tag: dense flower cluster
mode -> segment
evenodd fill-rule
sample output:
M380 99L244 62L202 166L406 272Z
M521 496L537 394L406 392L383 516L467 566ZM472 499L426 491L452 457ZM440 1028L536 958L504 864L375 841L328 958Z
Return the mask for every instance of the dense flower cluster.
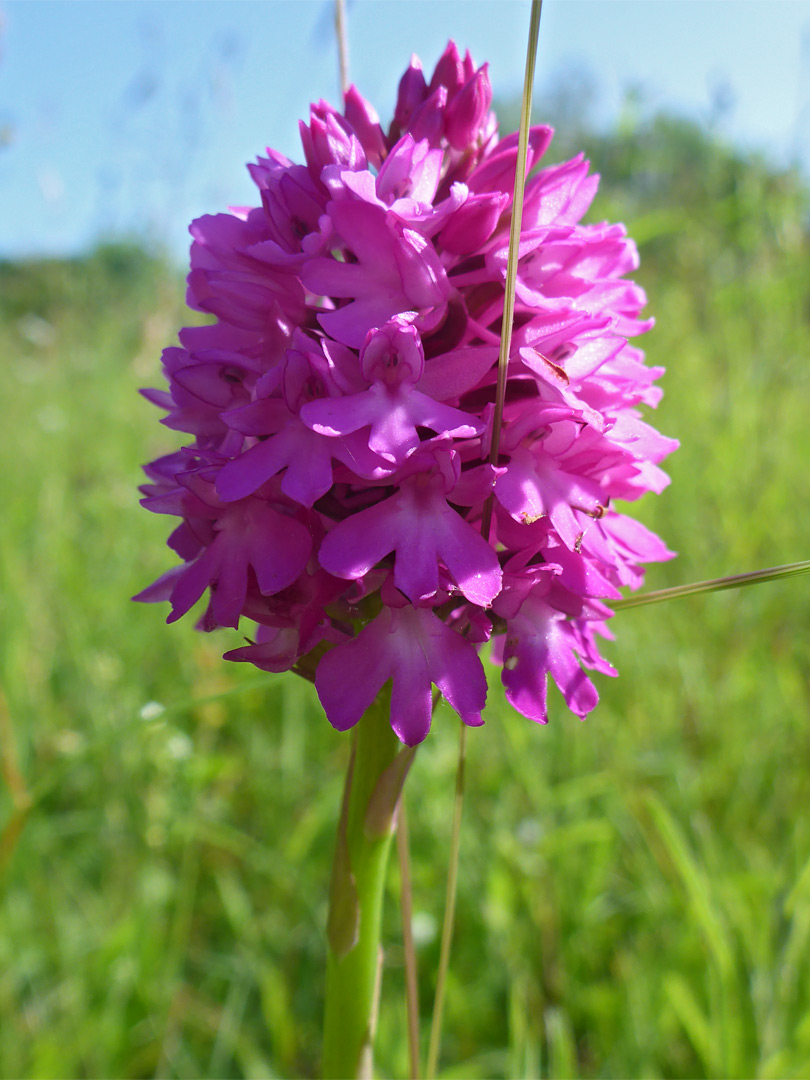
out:
M386 136L372 107L351 87L342 114L321 100L300 128L306 165L296 165L271 149L249 167L262 204L193 222L188 306L217 317L212 325L184 329L162 358L170 389L146 394L168 412L164 424L194 437L191 444L146 466L145 507L181 518L168 543L183 560L137 598L171 601L171 623L210 591L201 629L257 623L251 642L225 655L273 671L294 669L313 677L328 718L338 730L352 726L390 678L392 727L404 742L416 745L430 729L432 683L467 724L480 724L487 684L478 649L491 638L508 699L524 716L546 721L546 674L550 672L574 713L584 716L598 700L584 667L614 674L597 649L595 635L607 636L608 601L641 581L640 563L669 557L663 542L610 504L662 489L667 480L657 463L676 446L641 420L637 406L658 403L657 375L626 340L650 327L638 318L646 297L625 275L637 266L637 254L622 225L578 225L593 197L598 180L582 157L538 170L526 184L512 345L498 466L489 464L517 134L499 140L486 64L478 69L450 43L428 83L415 57L401 80L394 119ZM538 125L529 133L529 168L534 169L550 144L552 129ZM486 501L493 507L489 536L481 535Z

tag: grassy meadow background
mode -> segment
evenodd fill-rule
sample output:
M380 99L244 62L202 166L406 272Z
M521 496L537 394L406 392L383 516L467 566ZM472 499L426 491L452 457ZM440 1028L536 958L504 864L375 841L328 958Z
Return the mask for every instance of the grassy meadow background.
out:
M308 684L220 661L238 635L200 636L188 620L167 628L164 606L131 605L128 598L170 565L167 521L138 507L139 465L177 444L136 389L159 382L159 354L183 322L181 274L134 244L113 243L73 260L0 265L0 339L3 502L0 520L0 1074L5 1077L256 1077L317 1075L327 883L348 738L331 731ZM602 702L585 724L567 713L557 693L545 729L510 712L494 677L484 728L470 733L459 900L442 1057L444 1077L808 1077L810 1063L810 578L620 613L607 653L621 677L597 679ZM605 178L591 218L623 218L641 246L643 282L658 324L644 342L650 362L668 367L656 425L683 443L669 463L672 487L637 510L680 556L647 574L650 588L795 561L810 553L810 254L807 190L798 176L726 147L691 122L630 116L609 136L575 130L560 152L586 147ZM457 745L456 718L442 706L407 785L424 1035L437 963ZM382 1076L407 1075L398 874L391 866L378 1068Z

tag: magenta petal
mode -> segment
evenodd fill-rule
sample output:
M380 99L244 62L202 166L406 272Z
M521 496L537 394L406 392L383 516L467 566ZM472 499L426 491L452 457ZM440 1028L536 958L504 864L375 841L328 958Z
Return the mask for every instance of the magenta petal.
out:
M419 59L412 54L410 64L401 78L398 89L398 95L394 115L394 123L401 131L407 127L414 112L422 102L427 95L427 86Z
M343 298L361 295L367 283L367 273L363 266L344 262L331 258L312 258L302 270L302 277L307 287L317 294Z
M669 550L661 539L641 523L625 515L610 513L600 523L602 529L606 531L630 553L634 559L640 562L665 561L674 557L674 553Z
M470 196L457 210L451 214L438 237L440 243L444 250L457 255L468 254L481 248L491 237L501 215L508 206L508 196L500 192L488 192Z
M330 723L338 730L346 730L359 721L389 678L393 679L391 697L391 725L400 739L411 747L423 740L429 729L432 709L428 663L420 644L419 623L412 618L413 610L397 610L385 607L375 620L363 629L356 638L331 650L320 661L316 674L316 689Z
M217 492L224 501L231 502L242 499L258 490L264 483L281 470L287 468L281 484L284 493L303 506L310 507L332 486L332 449L329 440L311 430L296 418L292 418L282 431L248 450L226 464L217 477Z
M517 615L509 620L503 658L502 680L509 702L522 714L541 723L547 722L546 675L550 671L571 710L582 717L598 703L598 693L573 654L575 642L563 613L553 608L537 595L530 595L523 603Z
M252 494L287 464L290 449L280 437L272 437L259 443L227 463L219 472L216 483L217 493L226 502L234 502Z
M304 406L301 413L302 419L314 430L328 436L351 433L369 424L368 446L374 453L391 462L399 464L421 443L417 427L425 427L439 434L471 437L483 430L483 425L476 417L438 402L415 389L412 383L404 381L399 386L376 382L365 392L344 397L323 399L311 402Z
M540 449L533 451L520 447L513 452L508 466L495 480L495 494L499 501L514 519L529 524L543 516L548 516L561 538L571 550L575 550L582 530L573 508L588 512L597 512L604 497L595 481L573 475L560 468L558 461Z
M498 191L507 192L511 196L514 186L517 158L518 132L508 136L496 145L492 153L473 172L468 182L470 189L475 192L485 192ZM552 129L546 126L534 126L529 130L527 162L527 174L542 156L550 144L553 134Z
M146 603L160 602L169 600L172 592L179 578L185 570L185 566L175 566L163 574L150 585L132 597L134 601Z
M265 436L280 431L290 419L290 411L282 400L275 398L262 398L245 406L225 412L222 417L233 430L252 436Z
M461 437L471 437L481 433L485 425L474 416L436 401L416 389L409 391L409 411L416 425L429 428L436 433Z
M414 746L423 740L429 731L432 711L431 684L436 683L466 724L479 725L486 698L486 678L479 658L473 646L448 627L428 609L418 609L407 605L401 608L385 608L356 638L331 650L320 662L316 674L316 689L330 722L340 731L354 725L369 707L388 678L392 678L391 725L398 736L406 745Z
M173 623L189 611L205 592L217 570L219 562L217 546L218 537L196 560L185 567L171 594L172 611L166 622Z
M381 163L386 151L385 142L377 114L371 104L362 97L353 84L346 92L344 96L346 118L358 137L364 149L370 164L378 168Z
M336 647L324 655L318 665L315 682L317 693L329 721L339 731L347 730L356 724L371 705L391 674L391 659L385 646L390 627L390 609L384 608L380 616L364 628L356 638Z
M286 588L302 573L308 560L312 544L309 531L300 523L281 514L260 500L251 499L243 503L232 504L218 521L216 537L197 559L186 566L171 594L173 609L168 621L173 622L189 610L209 585L212 592L211 609L215 624L236 627L245 605L248 583L248 569L252 566L262 592L269 595Z
M361 348L369 330L383 325L392 316L412 310L423 318L435 310L440 318L450 290L442 263L432 244L418 232L404 227L381 207L358 200L336 200L329 204L330 221L357 258L355 263L317 257L302 265L301 280L315 294L355 298L353 302L318 316L319 324L334 338L352 348Z
M526 655L526 650L510 649L508 637L504 650L504 664L501 677L508 702L522 715L539 723L548 723L547 706L547 669L535 665L534 658Z
M360 364L363 375L371 382L379 380L392 387L407 383L415 383L420 379L424 369L424 352L420 336L413 324L414 312L406 315L396 315L381 328L370 330L360 351Z
M326 436L337 436L351 433L371 424L380 410L375 397L367 392L334 398L323 398L309 402L301 408L301 418L312 430Z
M569 708L578 716L583 717L595 708L598 702L598 694L595 687L578 662L570 648L565 648L561 643L557 648L552 641L549 648L548 663L549 671L564 697Z
M334 311L318 315L318 322L327 333L341 343L352 348L360 348L370 326L377 326L386 321L392 316L410 308L409 301L396 288L381 287L374 294L355 301Z
M393 223L383 208L365 203L330 203L329 214L336 228L359 260L354 266L364 275L366 285L372 287L380 280L390 284L401 284L396 275L396 257L399 240L393 228ZM353 264L342 263L348 272Z
M241 547L235 547L227 553L223 550L220 562L219 573L212 592L212 609L216 625L236 627L245 604L248 582L247 565L248 561L247 554ZM215 542L222 550L225 546L225 539L221 535Z
M296 451L289 460L287 469L281 481L281 489L287 496L308 509L332 487L332 457L328 439L309 432L310 438L298 440Z
M350 517L337 525L328 533L320 547L319 560L324 569L338 577L353 579L361 578L377 563L394 549L398 541L396 517L391 513L390 500L386 501Z
M416 614L420 617L422 646L427 658L432 680L466 725L477 726L483 723L481 713L486 702L487 690L486 676L479 656L474 647L458 633L448 627L431 612L416 608Z
M436 538L434 531L435 520L422 518L421 522L412 518L403 506L399 518L400 532L396 540L396 558L394 572L394 583L413 602L429 599L435 595L439 586L439 573Z
M442 622L430 609L406 607L391 612L395 629L392 644L396 646L396 664L393 676L391 722L400 739L408 745L415 745L422 741L429 731L432 710L430 690L431 683L437 685L451 705L466 724L477 726L482 723L481 712L485 704L487 691L486 678L480 659L472 645Z
M436 64L429 86L429 91L434 91L437 87L442 86L454 93L458 91L465 80L464 64L454 41L450 40Z
M410 746L418 745L429 732L432 714L431 679L427 658L423 648L419 612L411 608L392 612L396 627L396 650L392 684L390 720L393 729L402 742Z
M450 352L434 357L426 363L423 375L417 385L418 390L437 401L456 399L477 385L492 368L498 358L498 346L470 346L456 348Z
M228 651L223 655L223 659L236 662L249 662L263 670L274 672L283 672L291 669L298 657L299 632L292 628L283 628L274 630L269 640Z
M442 516L443 532L440 555L465 597L472 602L487 608L499 593L501 587L502 573L497 556L489 544L483 538L479 531L466 522L454 511L448 507L449 512Z
M378 414L371 428L369 439L369 446L372 451L390 461L399 464L419 445L420 440L416 429L418 421L410 408L412 395L405 393L389 397L384 391L378 398Z
M379 479L389 475L393 470L391 463L374 454L368 447L365 437L362 433L351 433L336 439L330 439L329 445L334 458L342 463L359 477L370 479Z
M291 585L305 569L312 549L312 540L309 530L300 522L283 514L264 504L258 503L248 510L244 536L251 563L255 571L261 593L272 595Z
M416 143L411 134L406 134L390 151L377 176L377 192L380 198L388 203L408 196L422 203L432 203L439 180L443 154L440 149L431 149L427 140Z

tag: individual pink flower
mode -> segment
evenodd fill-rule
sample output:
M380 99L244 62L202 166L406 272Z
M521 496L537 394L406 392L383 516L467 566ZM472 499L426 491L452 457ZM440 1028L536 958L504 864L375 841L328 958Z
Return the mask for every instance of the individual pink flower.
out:
M477 530L448 504L442 476L424 470L404 479L397 493L344 519L328 534L320 548L319 558L322 566L332 574L349 579L360 579L389 555L394 555L394 585L414 603L433 599L439 591L441 566L445 567L460 594L482 607L488 607L501 590L501 571L497 555Z
M498 136L488 72L449 44L428 80L415 57L401 79L392 125L384 131L372 106L351 86L341 111L319 101L301 127L302 165L270 149L250 167L259 205L194 221L187 302L216 322L180 331L180 344L163 352L168 390L147 391L169 427L186 435L186 446L148 465L144 506L180 519L168 542L181 561L138 598L170 601L172 622L209 592L200 628L256 624L226 657L273 671L295 670L314 680L328 718L340 731L353 725L390 681L392 726L403 741L414 746L429 732L434 685L467 724L480 724L487 687L478 651L489 642L511 705L533 720L546 721L549 674L576 715L585 716L597 702L597 689L587 671L615 674L597 650L620 587L640 585L645 563L672 557L662 541L615 506L668 483L659 463L678 445L651 428L642 411L659 401L658 375L629 340L649 329L643 291L627 277L638 265L637 251L621 225L581 223L598 185L584 158L542 166L553 132L543 125L531 128L517 279L515 320L497 465L489 464L518 135Z
M481 433L483 425L466 413L446 405L420 390L418 384L424 372L424 356L420 337L409 315L396 315L380 328L370 330L360 350L360 371L370 385L360 393L321 399L307 403L301 410L301 419L316 432L328 436L346 436L365 428L369 429L368 448L394 464L401 464L420 444L419 427L450 436L473 436Z
M482 723L481 714L486 698L486 677L475 648L427 608L403 603L389 590L387 602L380 613L354 637L325 655L318 666L316 684L319 696L332 723L339 730L345 730L357 722L389 679L392 683L391 700L391 723L398 737L410 747L422 741L429 731L432 710L431 687L433 682L466 724L476 726ZM346 678L346 671L352 672L351 680Z

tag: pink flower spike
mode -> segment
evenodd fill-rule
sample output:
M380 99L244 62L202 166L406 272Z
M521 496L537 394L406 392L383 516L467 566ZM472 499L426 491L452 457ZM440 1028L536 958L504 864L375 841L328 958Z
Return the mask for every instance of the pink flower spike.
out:
M432 715L431 684L435 684L464 722L472 727L482 724L481 712L485 704L487 689L483 667L474 647L427 609L407 605L399 608L387 607L353 639L331 650L320 661L316 674L316 689L330 723L338 730L346 730L356 724L388 680L392 680L391 705L391 724L400 740L411 747L421 743L428 733Z
M142 505L175 518L167 544L180 564L139 595L139 600L170 600L173 621L209 594L200 630L253 621L247 644L227 656L272 671L318 669L318 689L335 727L350 727L390 679L393 727L411 745L424 738L430 723L430 685L436 684L467 723L479 723L485 688L476 649L490 638L512 704L538 721L546 718L546 673L555 678L572 710L582 716L596 703L596 690L581 668L614 674L596 648L621 587L638 588L647 563L672 557L661 540L614 507L667 485L661 462L678 444L650 427L645 407L658 404L660 374L627 339L652 328L641 315L647 297L631 278L639 256L623 225L581 223L599 181L582 155L549 166L542 162L553 130L537 125L528 132L527 180L518 250L517 317L506 369L497 461L490 465L507 267L518 133L499 137L488 70L450 41L427 81L415 56L400 83L394 118L386 133L371 104L350 86L340 111L319 100L301 128L305 165L269 149L249 166L257 203L194 221L187 303L216 321L180 330L180 344L162 353L167 388L146 393L185 445L147 465Z

